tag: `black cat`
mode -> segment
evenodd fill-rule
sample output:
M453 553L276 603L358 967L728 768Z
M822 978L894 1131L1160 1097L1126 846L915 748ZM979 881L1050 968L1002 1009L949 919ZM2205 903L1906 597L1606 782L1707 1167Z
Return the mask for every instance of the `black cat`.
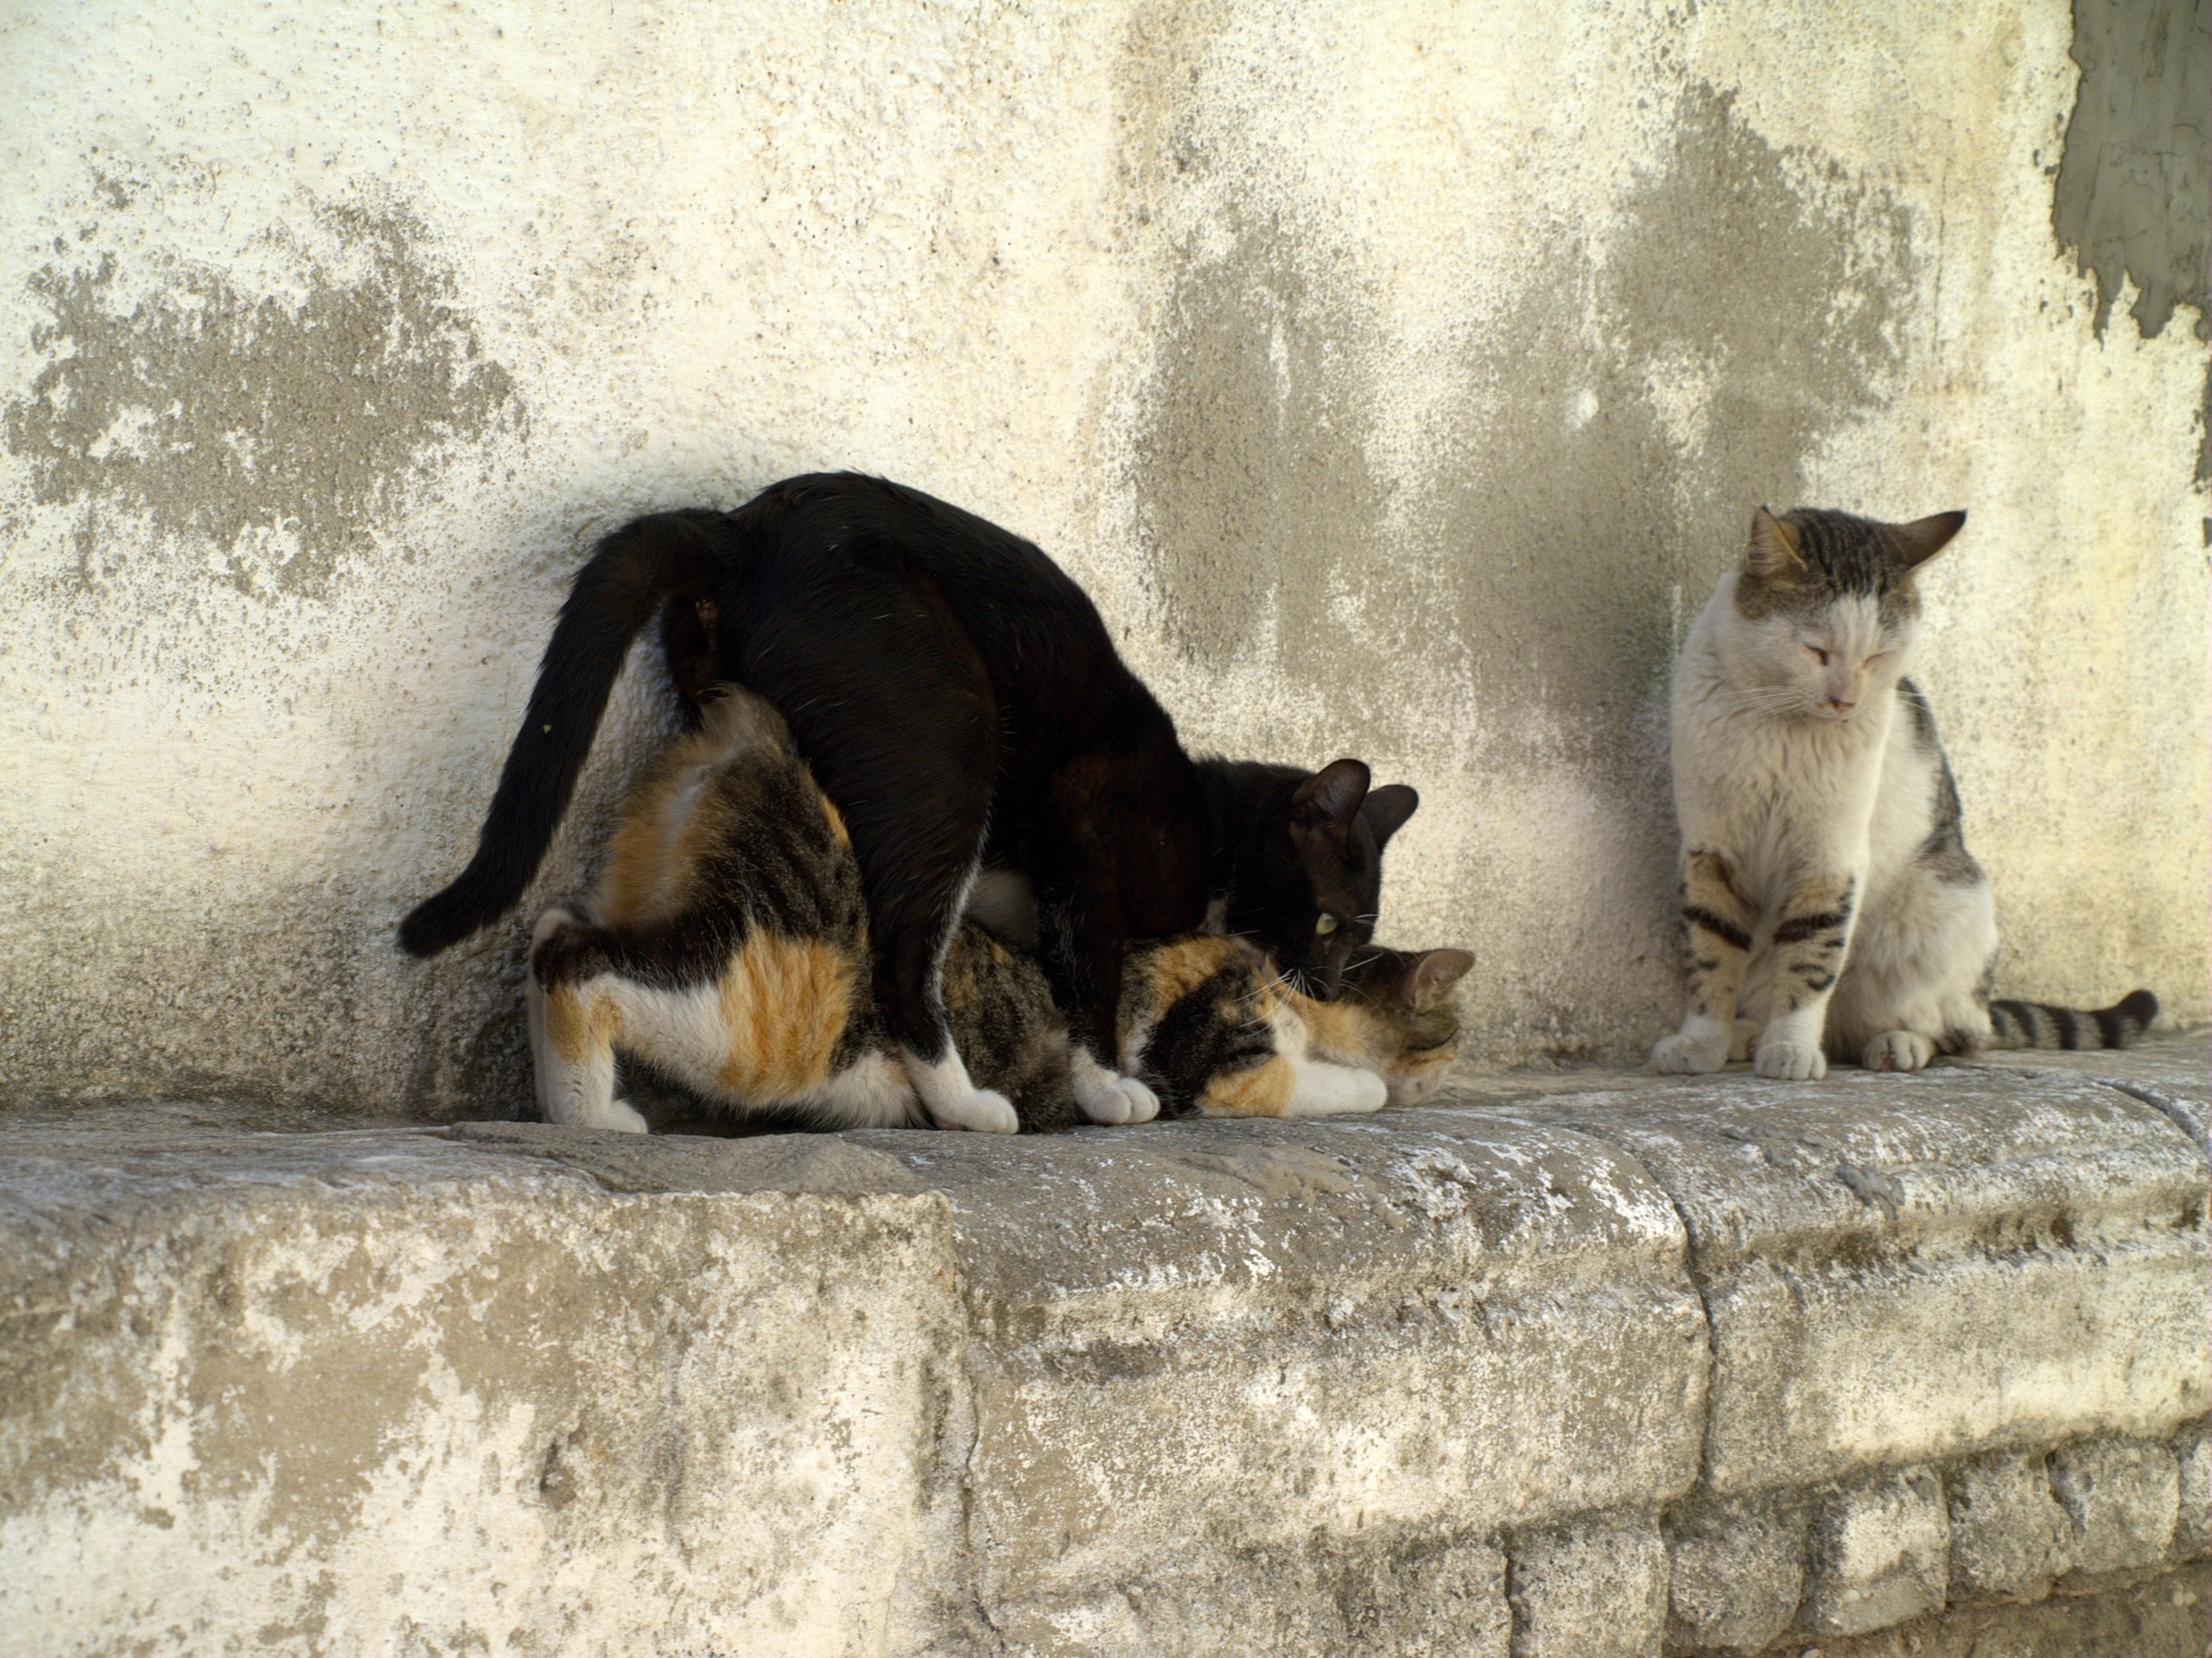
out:
M1143 1121L1158 1109L1148 1089L1109 1072L1125 943L1197 929L1217 898L1227 929L1250 937L1313 994L1333 996L1348 956L1372 935L1384 844L1418 804L1404 785L1371 790L1364 764L1341 759L1321 771L1189 758L1163 708L1120 659L1093 604L1035 545L915 490L853 474L817 474L773 484L736 511L678 511L645 517L605 537L571 586L470 865L458 879L405 918L399 940L414 955L435 954L514 905L535 873L570 796L628 645L658 609L677 690L696 720L697 692L718 680L744 685L782 710L798 751L848 824L866 892L875 995L925 1109L942 1126L1013 1130L1016 1118L1003 1097L974 1087L944 1028L941 959L976 874L985 865L1027 875L1035 892L1047 976L1079 1039L1077 1097L1094 1121Z

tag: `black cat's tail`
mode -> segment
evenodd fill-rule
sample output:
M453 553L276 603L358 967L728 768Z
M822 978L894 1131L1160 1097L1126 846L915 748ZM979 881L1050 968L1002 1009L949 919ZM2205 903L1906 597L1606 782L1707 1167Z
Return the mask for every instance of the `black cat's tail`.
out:
M729 558L728 518L711 512L675 511L643 518L605 537L575 577L558 617L522 723L504 767L474 856L458 879L410 912L397 930L400 946L416 957L433 956L498 918L516 903L537 871L573 793L613 686L634 638L669 594L688 589L710 595Z
M1993 1032L1987 1045L1993 1048L2094 1049L2126 1047L2155 1020L2160 1007L2156 995L2147 989L2138 989L2113 1007L2094 1010L2081 1010L2018 1001L1993 1001L1988 1004Z

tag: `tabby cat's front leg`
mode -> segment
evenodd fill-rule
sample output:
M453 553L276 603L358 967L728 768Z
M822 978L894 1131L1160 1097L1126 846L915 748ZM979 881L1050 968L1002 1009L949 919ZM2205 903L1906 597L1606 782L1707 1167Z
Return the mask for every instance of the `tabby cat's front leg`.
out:
M1753 1062L1758 1075L1784 1081L1824 1077L1827 1067L1821 1046L1827 1011L1847 953L1859 882L1853 874L1821 874L1802 879L1792 886L1769 944L1773 955L1770 997L1767 1022L1759 1037Z
M1689 1007L1680 1030L1658 1042L1650 1058L1654 1070L1671 1073L1704 1073L1719 1070L1729 1057L1738 996L1758 916L1737 889L1734 867L1725 855L1707 848L1693 848L1685 853L1682 907L1690 983Z

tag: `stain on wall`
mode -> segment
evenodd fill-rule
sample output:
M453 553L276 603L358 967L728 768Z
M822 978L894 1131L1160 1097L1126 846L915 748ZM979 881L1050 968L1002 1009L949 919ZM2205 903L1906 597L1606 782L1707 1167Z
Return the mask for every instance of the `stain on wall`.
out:
M316 594L398 504L404 482L431 453L476 441L523 416L508 371L486 358L470 319L454 305L452 274L425 250L423 229L405 213L326 205L316 213L347 257L338 271L310 261L302 276L302 297L242 291L223 271L175 261L150 291L123 299L111 253L88 266L70 262L67 243L28 282L39 320L29 341L42 366L0 413L0 443L29 463L34 499L81 510L79 577L97 583L117 515L132 515L240 588ZM98 199L111 211L130 206L130 187L110 175L100 180Z
M1081 581L1195 746L1309 763L1358 752L1425 796L1392 855L1383 937L1474 948L1470 1050L1490 1062L1640 1056L1679 1013L1662 692L1674 647L1760 501L1974 515L1929 600L1928 677L2004 916L2008 994L2107 1000L2139 981L2201 1019L2212 753L2160 738L2211 721L2197 454L2209 353L2187 327L2092 329L2088 289L2052 238L2049 194L2078 89L2070 0L1856 7L1367 4L1348 0L1149 0L977 20L885 0L703 0L624 12L260 6L197 32L128 1L29 10L10 24L0 148L19 168L0 243L0 1102L196 1089L443 1117L528 1110L520 977L530 914L583 881L616 791L665 731L650 670L626 676L542 880L514 917L429 964L400 956L393 924L467 858L568 578L598 531L658 506L733 503L789 472L851 465L906 479L1033 537Z
M1468 988L1481 1051L1496 1058L1632 1051L1675 994L1674 829L1663 759L1664 692L1681 632L1742 540L1754 505L1813 504L1806 465L1822 435L1878 405L1907 364L1905 319L1919 283L1910 209L1815 151L1778 149L1749 128L1726 92L1690 79L1672 107L1671 141L1630 187L1603 248L1566 229L1523 263L1503 309L1452 330L1456 397L1423 422L1427 451L1418 475L1383 475L1371 459L1386 330L1363 300L1357 257L1317 226L1243 206L1234 181L1255 169L1218 134L1166 124L1163 164L1132 161L1127 174L1153 181L1147 215L1202 226L1181 239L1132 453L1135 519L1171 634L1188 657L1220 661L1268 642L1282 673L1345 713L1344 688L1439 674L1473 692L1452 715L1476 727L1479 768L1614 804L1620 821L1596 867L1576 873L1596 825L1503 813L1453 846L1450 876L1485 965ZM1345 723L1351 746L1429 753L1436 776L1459 735L1386 696ZM1571 988L1592 953L1616 961L1631 993L1592 1007ZM1593 879L1605 889L1563 906L1560 886ZM1356 607L1370 645L1355 645L1342 619ZM1178 211L1185 192L1215 199L1210 212ZM1819 502L1871 511L1887 503Z
M2177 303L2194 306L2197 337L2210 338L2205 313L2208 257L2212 256L2212 0L2074 0L2072 55L2082 71L2056 177L2051 223L2058 240L2097 284L2094 329L2101 335L2125 280L2138 289L2132 313L2145 337L2161 334Z

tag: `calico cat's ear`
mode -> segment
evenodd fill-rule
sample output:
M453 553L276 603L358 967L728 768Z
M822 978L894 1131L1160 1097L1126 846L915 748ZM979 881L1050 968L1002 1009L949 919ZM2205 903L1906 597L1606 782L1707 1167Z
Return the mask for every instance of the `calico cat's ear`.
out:
M1340 834L1346 833L1369 791L1370 770L1363 761L1347 758L1334 761L1300 784L1293 797L1289 818L1294 827L1308 829L1332 829Z
M1420 952L1412 958L1405 979L1406 993L1414 1008L1426 1011L1444 999L1474 965L1474 956L1469 952L1453 948Z
M1367 794L1357 812L1357 817L1368 825L1379 851L1413 814L1419 804L1418 793L1408 785L1394 784L1374 789Z
M1894 562L1906 570L1914 569L1931 558L1953 539L1966 523L1967 514L1961 510L1931 516L1911 523L1891 527L1897 543Z
M1780 583L1790 582L1805 572L1806 565L1790 529L1763 505L1756 509L1745 556L1745 572L1757 579Z

